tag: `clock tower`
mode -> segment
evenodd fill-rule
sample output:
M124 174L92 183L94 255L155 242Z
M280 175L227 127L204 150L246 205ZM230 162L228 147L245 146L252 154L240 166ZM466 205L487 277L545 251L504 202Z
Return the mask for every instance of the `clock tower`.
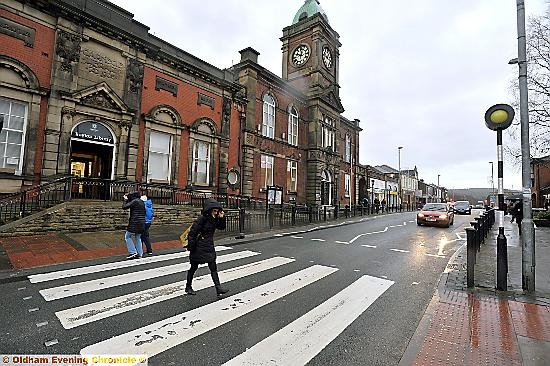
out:
M283 57L282 62L282 78L301 91L308 97L327 97L332 100L333 107L340 114L343 110L339 98L339 86L338 82L339 68L339 49L340 45L338 33L331 28L327 17L318 0L306 0L295 16L291 25L283 29L282 46Z
M341 46L338 33L332 29L327 16L317 0L306 0L295 16L291 25L283 28L282 45L282 78L304 94L308 112L308 116L300 116L307 124L308 135L307 158L307 201L322 205L336 205L339 201L339 182L341 157L339 146L341 142L340 124L341 114L344 110L339 95L339 50Z

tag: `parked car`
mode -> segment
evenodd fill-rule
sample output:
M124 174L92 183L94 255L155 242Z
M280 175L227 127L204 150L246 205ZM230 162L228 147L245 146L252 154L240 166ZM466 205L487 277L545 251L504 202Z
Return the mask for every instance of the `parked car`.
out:
M471 213L471 207L469 202L467 201L457 201L454 206L454 212L458 214L466 214L470 215Z
M449 226L454 224L454 213L452 209L445 203L426 203L422 208L417 215L417 225L429 225L449 227Z

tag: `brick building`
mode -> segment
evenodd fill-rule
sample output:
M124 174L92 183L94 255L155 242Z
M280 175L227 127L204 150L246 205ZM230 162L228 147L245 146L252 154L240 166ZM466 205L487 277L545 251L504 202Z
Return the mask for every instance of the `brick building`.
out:
M5 0L0 6L0 113L4 118L4 127L0 135L0 193L15 192L29 186L67 175L106 179L125 179L166 184L198 191L263 196L266 186L280 186L283 192L283 200L318 204L355 203L361 197L360 182L365 180L366 168L357 165L359 149L359 120L349 120L341 115L344 110L339 97L339 36L331 27L317 0L308 0L298 11L291 25L282 29L282 78L258 65L258 52L250 48L241 51L241 61L229 69L220 69L150 34L149 28L133 19L134 15L104 0L33 0L27 1Z
M532 203L533 207L546 208L550 201L550 155L538 158L533 158L531 161L531 169L532 185L531 189L532 197Z

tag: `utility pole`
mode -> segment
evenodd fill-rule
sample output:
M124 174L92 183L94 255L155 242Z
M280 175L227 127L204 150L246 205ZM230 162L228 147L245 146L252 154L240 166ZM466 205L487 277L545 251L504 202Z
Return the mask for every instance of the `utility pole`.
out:
M521 230L522 254L522 286L523 290L531 293L535 291L535 260L534 227L532 217L532 208L530 167L529 124L528 99L527 72L526 34L525 27L525 4L524 0L516 0L517 6L518 59L519 75L520 113L521 137L522 165L522 185L523 207L523 217Z

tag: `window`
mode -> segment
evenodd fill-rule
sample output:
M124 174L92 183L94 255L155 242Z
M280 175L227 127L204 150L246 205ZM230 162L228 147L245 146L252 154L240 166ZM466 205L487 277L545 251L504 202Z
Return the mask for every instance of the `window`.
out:
M351 162L351 139L349 135L347 133L345 137L344 157L345 162Z
M152 131L150 135L148 170L148 176L149 180L160 180L169 182L170 178L171 160L171 135L164 133Z
M275 102L274 98L270 95L266 94L263 99L264 103L263 104L263 116L262 131L262 135L267 137L274 138L275 118Z
M290 192L297 192L297 167L298 163L295 161L288 161L287 168L287 190Z
M345 195L346 197L350 197L351 193L350 192L351 182L350 178L350 174L345 174Z
M333 128L334 126L333 120L325 116L324 120L324 124L322 126L322 147L325 148L331 147L334 152L334 150L335 146L334 141L335 136Z
M21 173L23 158L24 130L25 132L27 107L26 104L0 99L0 113L4 118L4 126L0 135L0 168L9 168L14 169L16 175L20 175Z
M298 114L297 110L293 107L292 107L289 112L288 129L288 143L294 145L298 145Z
M193 183L198 184L204 184L206 185L210 183L209 177L210 165L210 157L211 155L210 150L210 145L208 142L200 141L195 141L194 145L193 154L193 158L192 179Z
M264 189L268 186L272 186L273 184L273 175L274 157L265 155L261 155L261 176L263 180L262 184Z

